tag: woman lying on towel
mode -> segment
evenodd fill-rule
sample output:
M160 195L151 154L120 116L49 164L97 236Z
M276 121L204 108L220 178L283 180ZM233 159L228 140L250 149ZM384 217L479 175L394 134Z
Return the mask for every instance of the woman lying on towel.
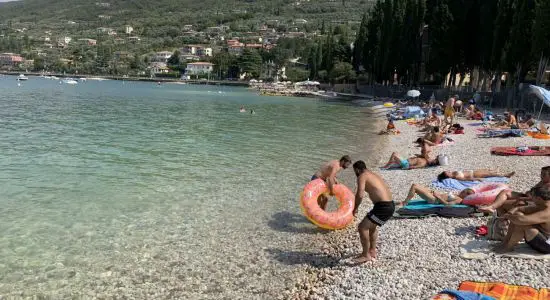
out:
M507 177L509 178L516 174L514 172L504 173L500 173L495 171L484 169L480 169L476 170L472 170L452 171L444 171L438 175L437 179L441 182L445 179L449 178L454 179L461 181L483 181L484 178L491 177Z
M400 205L405 206L416 195L421 196L419 197L431 204L436 204L453 205L462 203L464 198L469 195L474 194L474 190L467 188L459 192L458 194L437 192L437 191L429 189L428 187L418 184L412 184L412 185L406 198Z

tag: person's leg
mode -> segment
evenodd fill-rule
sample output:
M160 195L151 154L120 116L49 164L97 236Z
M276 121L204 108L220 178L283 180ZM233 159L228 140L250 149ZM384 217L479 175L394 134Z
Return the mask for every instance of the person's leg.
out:
M550 245L548 241L548 237L540 232L536 225L530 227L525 230L524 235L525 240L528 245L533 249L541 253L546 254L550 254Z
M372 260L372 258L369 252L371 248L370 236L370 232L375 230L376 225L369 220L366 216L359 225L358 230L361 242L362 248L362 252L354 261L355 264L360 264L365 263Z
M401 204L404 206L417 194L424 200L430 203L432 203L436 202L436 198L433 195L430 189L426 187L419 184L413 184L410 189L408 194L406 198Z
M376 259L377 257L377 252L376 248L378 235L378 225L377 227L375 224L374 229L370 230L369 231L370 242L369 253L372 259Z
M383 166L383 168L394 168L399 166L400 164L400 159L397 152L393 152L389 160L386 165Z
M503 173L490 170L486 169L477 169L479 170L474 170L474 174L473 174L475 178L479 178L496 177L511 177L516 174L514 173L516 172Z
M528 227L524 226L517 225L510 223L507 234L505 238L501 244L494 248L495 253L504 253L511 252L518 243L524 239L525 231Z
M491 204L479 207L478 210L482 212L491 213L493 213L505 203L508 199L512 197L512 191L510 190L504 190L500 192L499 193L495 199L495 201Z

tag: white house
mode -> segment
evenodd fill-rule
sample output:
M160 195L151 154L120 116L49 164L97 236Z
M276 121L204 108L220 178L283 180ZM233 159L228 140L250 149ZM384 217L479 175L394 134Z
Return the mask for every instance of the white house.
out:
M160 51L162 52L157 52L152 55L151 58L151 62L158 62L167 63L168 59L173 55L173 52L167 51Z
M134 31L133 27L128 25L126 25L125 28L125 33L129 35L130 34Z
M72 38L70 37L59 37L57 40L58 44L64 46L68 45L72 40Z
M182 54L193 55L200 56L198 57L212 56L212 48L203 46L201 45L185 45L180 50Z
M212 73L214 64L206 62L196 62L192 63L188 63L186 69L186 75L203 75Z
M149 64L148 68L151 74L165 74L169 72L169 68L167 67L166 63L160 62L153 62Z

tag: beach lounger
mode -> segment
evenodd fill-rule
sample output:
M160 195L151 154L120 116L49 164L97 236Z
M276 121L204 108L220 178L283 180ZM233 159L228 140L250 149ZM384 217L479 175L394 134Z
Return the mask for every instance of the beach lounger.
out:
M528 150L522 151L518 151L517 147L495 147L491 148L490 153L494 155L511 156L550 156L550 147L546 147L530 146Z

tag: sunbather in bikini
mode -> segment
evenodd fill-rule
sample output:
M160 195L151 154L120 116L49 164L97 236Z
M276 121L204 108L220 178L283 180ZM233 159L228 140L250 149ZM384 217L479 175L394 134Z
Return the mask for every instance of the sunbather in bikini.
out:
M438 175L437 179L441 182L445 179L450 178L455 179L461 181L483 181L484 178L491 177L507 177L509 178L516 174L514 173L516 172L502 173L485 169L480 169L476 170L451 171L444 171Z
M444 193L429 189L428 187L418 184L412 184L412 185L406 198L400 205L405 206L412 199L417 195L424 200L431 204L438 204L453 205L462 203L463 199L467 196L473 194L474 192L473 190L468 188L461 191L457 194L449 193Z

